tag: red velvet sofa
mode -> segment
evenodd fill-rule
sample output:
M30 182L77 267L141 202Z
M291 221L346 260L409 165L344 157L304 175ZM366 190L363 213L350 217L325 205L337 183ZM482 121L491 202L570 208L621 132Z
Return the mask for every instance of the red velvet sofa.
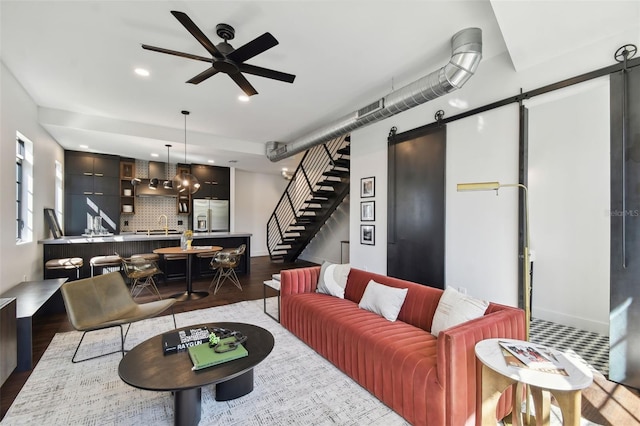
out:
M440 332L437 338L429 332L442 290L352 268L348 276L344 299L315 292L320 271L319 267L285 270L281 271L281 324L413 425L475 425L476 401L476 385L481 378L474 352L475 343L488 338L524 338L524 310L491 303L483 316ZM391 322L381 316L357 307L370 279L385 285L409 289L396 321ZM498 405L497 418L501 419L510 412L510 390L503 395Z

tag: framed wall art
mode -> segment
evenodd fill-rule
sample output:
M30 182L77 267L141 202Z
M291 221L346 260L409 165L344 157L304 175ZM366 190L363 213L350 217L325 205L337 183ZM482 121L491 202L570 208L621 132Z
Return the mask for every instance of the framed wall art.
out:
M368 177L366 178L361 178L361 198L365 198L374 197L375 195L375 177Z
M365 202L361 202L361 221L374 221L375 219L375 201L363 201Z
M360 234L360 243L364 245L375 245L375 225L361 225Z

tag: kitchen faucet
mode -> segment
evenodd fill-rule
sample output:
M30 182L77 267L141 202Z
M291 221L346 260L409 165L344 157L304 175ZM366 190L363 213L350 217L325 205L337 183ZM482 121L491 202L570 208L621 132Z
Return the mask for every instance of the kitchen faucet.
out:
M165 235L168 235L168 219L166 215L163 214L159 216L158 223L161 224L162 222L162 220L164 217L165 225L164 227Z

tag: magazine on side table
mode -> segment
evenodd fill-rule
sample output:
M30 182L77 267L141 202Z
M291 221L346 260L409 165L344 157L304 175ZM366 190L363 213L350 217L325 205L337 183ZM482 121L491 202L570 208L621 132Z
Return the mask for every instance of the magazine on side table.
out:
M543 346L534 344L529 342L519 342L499 341L507 365L513 366L519 368L528 368L539 371L567 376L568 374L565 368L561 366L557 358L550 349Z

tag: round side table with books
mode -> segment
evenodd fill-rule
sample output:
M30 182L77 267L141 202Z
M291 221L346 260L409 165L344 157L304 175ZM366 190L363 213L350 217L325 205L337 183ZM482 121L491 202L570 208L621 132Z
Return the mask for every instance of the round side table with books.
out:
M593 375L586 365L576 363L562 353L551 348L525 341L506 339L489 339L476 343L475 353L482 366L480 399L477 404L476 423L480 425L496 424L496 406L501 395L508 387L515 384L513 391L513 425L522 425L522 416L523 384L530 387L535 410L536 424L548 425L550 420L550 394L554 394L562 413L564 425L579 425L581 416L581 391L592 383Z

